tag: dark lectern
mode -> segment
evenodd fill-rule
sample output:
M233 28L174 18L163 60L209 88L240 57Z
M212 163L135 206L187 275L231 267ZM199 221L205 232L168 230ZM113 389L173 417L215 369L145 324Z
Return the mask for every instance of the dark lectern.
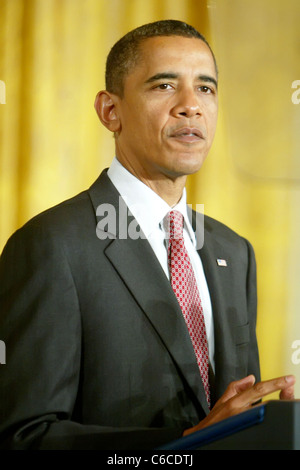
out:
M249 410L210 426L193 434L186 436L160 448L166 450L300 450L300 401L295 400L291 401L270 401L253 407Z

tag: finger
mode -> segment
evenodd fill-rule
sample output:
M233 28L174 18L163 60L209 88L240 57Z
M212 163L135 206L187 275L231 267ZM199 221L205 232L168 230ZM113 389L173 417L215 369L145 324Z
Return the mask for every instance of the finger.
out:
M230 383L222 396L218 401L218 402L223 403L227 401L237 395L250 388L254 385L255 381L255 379L254 375L249 375L237 381L234 381Z
M279 397L282 400L293 400L294 398L294 385L291 386L286 388L281 391Z
M252 387L255 383L255 377L254 375L250 375L238 381L233 382L233 386L235 393L235 394L239 394L246 390L247 390Z
M262 382L259 382L255 384L250 388L241 393L238 401L240 406L247 406L256 402L257 401L270 394L277 391L281 391L281 396L291 396L293 393L293 388L295 381L295 376L284 376L286 377L281 377Z

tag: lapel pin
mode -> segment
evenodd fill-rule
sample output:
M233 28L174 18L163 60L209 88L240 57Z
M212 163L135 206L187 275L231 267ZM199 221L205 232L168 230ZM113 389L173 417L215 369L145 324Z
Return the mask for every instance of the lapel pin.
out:
M227 267L227 261L224 259L217 259L217 262L218 266L225 267Z

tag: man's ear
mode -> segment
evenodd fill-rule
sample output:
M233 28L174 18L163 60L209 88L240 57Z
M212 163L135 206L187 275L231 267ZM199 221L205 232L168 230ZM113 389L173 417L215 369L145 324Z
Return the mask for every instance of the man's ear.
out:
M94 105L98 116L103 125L109 130L114 133L120 132L121 126L120 120L116 108L116 103L118 98L117 95L111 94L105 90L99 92L96 96Z

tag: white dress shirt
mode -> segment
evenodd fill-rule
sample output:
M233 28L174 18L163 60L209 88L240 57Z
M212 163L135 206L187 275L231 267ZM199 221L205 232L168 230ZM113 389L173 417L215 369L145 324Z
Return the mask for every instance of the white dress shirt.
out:
M163 219L170 210L176 210L181 212L184 218L184 227L183 234L185 245L189 255L194 271L200 295L204 314L209 350L209 357L211 366L214 371L214 336L211 301L207 284L201 260L196 250L196 243L195 234L190 223L187 212L186 195L186 190L184 189L182 197L178 204L174 207L171 207L149 187L137 178L121 165L115 157L107 173L113 185L114 185L124 200L130 211L138 223L142 231L149 242L163 269L167 277L170 278L168 264L168 260L166 240L166 234L164 228Z

